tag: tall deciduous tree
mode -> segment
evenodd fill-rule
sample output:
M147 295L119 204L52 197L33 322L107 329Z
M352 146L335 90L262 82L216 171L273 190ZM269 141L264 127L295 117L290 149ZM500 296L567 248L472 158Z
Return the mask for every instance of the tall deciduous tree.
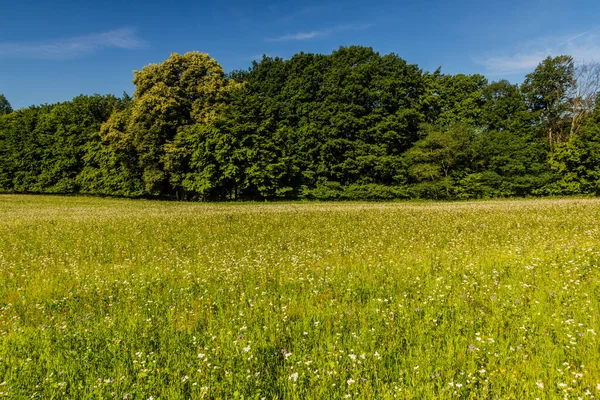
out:
M177 145L173 141L179 131L184 131L185 127L196 124L211 124L224 106L226 96L230 88L223 69L216 61L204 53L192 52L182 55L174 53L163 63L148 65L140 71L134 71L134 83L136 87L132 104L128 112L127 122L123 124L108 123L103 135L107 138L114 136L119 137L117 141L130 143L136 154L144 183L145 192L150 195L163 195L170 193L169 183L173 175L172 184L179 185L181 181L179 172L172 167L183 165L179 162L174 162L171 158L181 158L182 153L188 150L173 148ZM123 119L122 115L115 115L114 119Z
M530 110L539 116L539 128L542 135L546 137L551 148L565 140L569 131L569 125L565 120L565 115L569 109L569 93L576 87L575 68L572 56L561 55L556 57L548 57L540 63L532 73L528 74L521 88Z

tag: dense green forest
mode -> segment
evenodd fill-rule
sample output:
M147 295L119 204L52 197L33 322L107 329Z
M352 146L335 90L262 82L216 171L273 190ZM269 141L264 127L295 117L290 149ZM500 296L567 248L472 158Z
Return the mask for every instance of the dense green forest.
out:
M169 59L134 72L135 95L79 96L68 102L13 110L4 96L0 94L0 192L64 193L208 200L259 199L379 199L412 198L455 199L582 194L600 196L600 104L595 103L600 87L599 65L575 63L570 56L548 57L517 86L504 80L490 83L484 76L425 72L394 54L381 55L368 47L341 47L330 55L301 53L287 60L265 56L248 70L226 74L218 62L203 53L172 54Z

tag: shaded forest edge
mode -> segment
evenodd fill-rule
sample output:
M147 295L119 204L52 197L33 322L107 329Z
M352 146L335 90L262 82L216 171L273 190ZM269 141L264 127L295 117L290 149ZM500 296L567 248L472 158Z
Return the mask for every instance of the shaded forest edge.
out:
M217 61L202 53L173 54L161 64L151 64L134 73L135 95L79 96L68 102L12 110L6 98L0 94L0 192L73 194L202 200L320 199L324 200L455 199L565 195L600 195L600 106L596 101L600 86L600 66L576 63L570 56L548 57L517 86L505 80L490 83L484 76L425 72L394 54L382 55L364 46L340 47L330 55L301 53L287 60L265 56L246 70L226 74Z

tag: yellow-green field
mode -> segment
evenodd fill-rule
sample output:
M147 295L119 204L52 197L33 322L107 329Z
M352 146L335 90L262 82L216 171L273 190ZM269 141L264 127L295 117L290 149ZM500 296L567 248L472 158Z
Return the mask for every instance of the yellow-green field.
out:
M200 204L64 197L2 195L0 199L0 398L132 399L229 398L255 399L404 398L600 398L600 199L494 201L465 203L428 203Z

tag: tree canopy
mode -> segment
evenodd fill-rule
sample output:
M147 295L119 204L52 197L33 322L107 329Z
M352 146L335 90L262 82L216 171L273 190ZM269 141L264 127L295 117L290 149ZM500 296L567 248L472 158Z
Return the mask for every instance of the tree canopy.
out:
M394 54L382 55L368 47L350 46L325 54L298 53L288 60L265 56L246 70L226 73L216 60L201 52L173 54L162 63L148 65L134 72L134 96L79 96L69 102L31 107L13 111L5 97L0 94L0 191L11 192L83 193L115 196L213 200L258 199L365 199L424 198L451 199L568 194L600 195L600 113L596 100L600 85L600 66L576 63L570 56L548 57L518 85L507 81L489 82L483 75L445 74L440 70L425 72Z

